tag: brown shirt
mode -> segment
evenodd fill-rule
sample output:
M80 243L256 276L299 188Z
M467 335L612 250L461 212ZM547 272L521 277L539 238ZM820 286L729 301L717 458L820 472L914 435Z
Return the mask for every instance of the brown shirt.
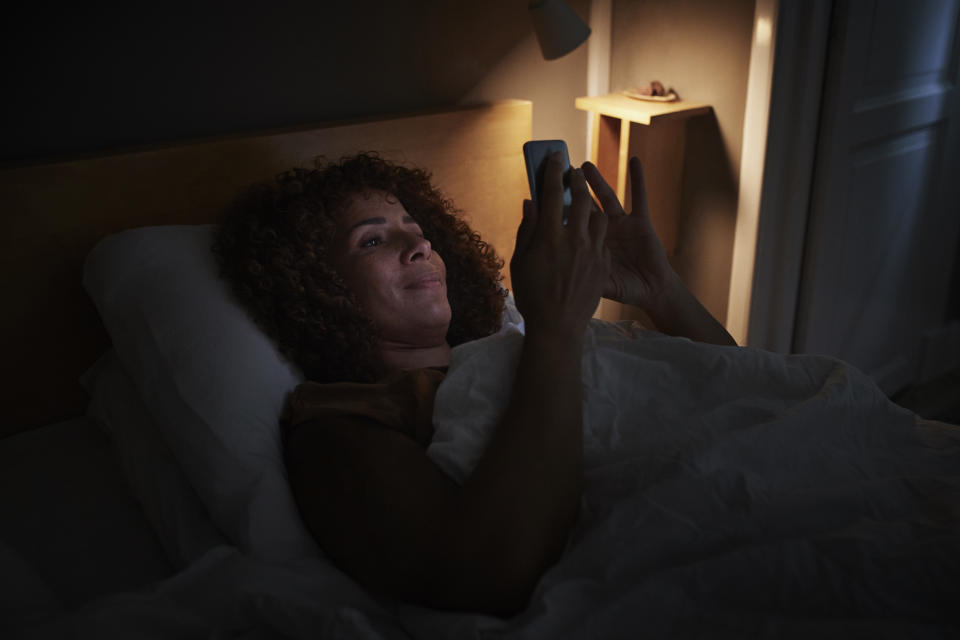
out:
M293 432L305 428L322 428L324 424L335 423L339 424L361 422L375 425L398 432L412 439L425 448L430 443L433 434L432 419L436 390L445 377L445 368L425 368L392 374L377 383L334 383L326 384L307 382L298 385L288 399L281 426L285 449Z
M380 590L394 590L382 576L384 559L370 549L408 548L417 541L405 537L397 523L407 521L411 506L442 500L454 483L431 464L414 464L416 460L426 461L425 450L433 436L432 420L435 392L444 378L444 369L421 369L393 374L374 384L352 383L323 384L310 382L300 384L288 398L281 424L288 479L301 515L307 527L336 564L368 586ZM425 490L432 487L442 496Z

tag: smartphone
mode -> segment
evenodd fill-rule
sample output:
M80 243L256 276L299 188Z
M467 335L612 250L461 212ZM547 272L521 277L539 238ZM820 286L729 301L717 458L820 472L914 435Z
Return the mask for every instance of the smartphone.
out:
M540 210L543 187L543 180L548 157L556 151L562 152L564 171L563 212L563 224L567 223L569 209L572 201L569 185L568 173L570 166L568 150L564 140L537 140L526 142L523 146L523 150L528 178L531 198Z

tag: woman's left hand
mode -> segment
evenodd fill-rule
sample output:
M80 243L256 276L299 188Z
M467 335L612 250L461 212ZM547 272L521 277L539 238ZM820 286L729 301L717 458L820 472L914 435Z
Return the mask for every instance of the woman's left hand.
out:
M614 191L604 180L596 166L588 162L583 164L584 175L597 197L608 220L606 243L611 252L612 261L609 281L602 296L616 301L637 306L649 312L660 305L673 288L678 285L679 279L669 262L664 249L650 221L642 169L639 160L635 157L630 159L629 168L632 191L632 210L630 214L626 214Z
M625 214L616 194L604 180L595 166L589 163L583 164L583 172L607 216L606 244L611 253L610 277L602 295L610 299L640 307L646 312L660 331L671 335L684 336L696 341L722 345L736 346L734 339L685 286L668 261L665 251L651 224L641 165L637 158L632 158L629 165L632 193L632 213Z

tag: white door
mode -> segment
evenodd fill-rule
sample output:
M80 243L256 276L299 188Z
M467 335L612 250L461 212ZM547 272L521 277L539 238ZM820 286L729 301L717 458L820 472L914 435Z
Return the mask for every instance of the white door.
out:
M960 362L958 327L949 310L960 245L960 133L960 98L957 90L960 49L960 0L838 0L834 6L808 228L794 335L793 351L830 354L848 361L870 374L888 394Z

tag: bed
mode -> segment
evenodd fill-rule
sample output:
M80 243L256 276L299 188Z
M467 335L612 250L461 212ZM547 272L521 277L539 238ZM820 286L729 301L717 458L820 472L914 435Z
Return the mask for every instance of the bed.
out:
M888 401L870 380L843 362L819 356L783 356L746 348L714 347L662 335L632 323L592 322L584 354L585 490L579 517L561 561L544 575L525 610L507 620L468 612L434 611L372 595L334 567L306 532L286 486L276 422L286 394L303 377L247 319L219 280L210 254L211 222L241 187L293 166L364 150L432 169L436 183L505 259L509 257L526 185L520 145L530 137L531 103L508 101L444 111L232 137L2 169L0 199L9 226L2 245L5 367L0 465L0 632L6 637L120 637L569 638L657 636L762 637L951 637L960 628L960 428L919 418ZM523 336L522 318L509 303L501 333L458 347L437 398L430 457L456 481L468 476L499 418Z

